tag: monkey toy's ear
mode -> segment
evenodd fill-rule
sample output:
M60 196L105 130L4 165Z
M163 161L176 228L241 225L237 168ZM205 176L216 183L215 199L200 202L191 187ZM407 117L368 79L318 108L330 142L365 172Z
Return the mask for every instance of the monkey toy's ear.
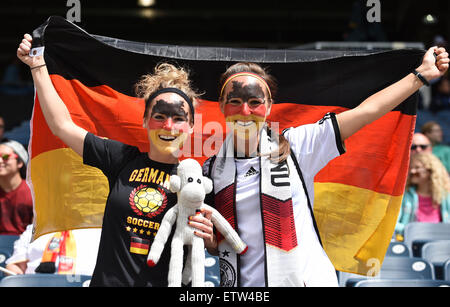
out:
M203 177L203 184L205 191L206 194L208 194L212 191L213 187L213 184L211 179L207 177Z
M170 180L170 190L174 193L179 192L181 189L181 178L177 175L171 175Z

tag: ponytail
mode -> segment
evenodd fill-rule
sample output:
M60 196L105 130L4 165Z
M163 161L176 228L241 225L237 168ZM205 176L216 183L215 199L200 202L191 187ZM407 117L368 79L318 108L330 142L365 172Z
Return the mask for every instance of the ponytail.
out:
M287 139L282 134L278 134L274 129L270 128L270 132L272 139L276 138L275 139L278 145L278 150L270 153L270 160L274 163L280 164L285 162L290 155L291 151L290 150L290 145Z

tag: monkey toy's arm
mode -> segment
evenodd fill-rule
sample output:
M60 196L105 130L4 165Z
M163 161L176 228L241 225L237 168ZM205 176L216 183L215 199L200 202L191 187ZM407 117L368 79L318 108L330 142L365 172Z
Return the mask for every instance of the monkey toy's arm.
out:
M177 218L178 212L178 204L168 210L164 216L160 226L152 244L150 251L147 258L147 264L151 267L155 266L159 260L165 244L171 232L171 230Z
M248 248L245 242L244 243L237 233L223 216L215 209L210 206L203 204L203 206L211 210L212 214L211 220L214 225L217 229L225 238L228 242L235 250L238 254L244 254Z

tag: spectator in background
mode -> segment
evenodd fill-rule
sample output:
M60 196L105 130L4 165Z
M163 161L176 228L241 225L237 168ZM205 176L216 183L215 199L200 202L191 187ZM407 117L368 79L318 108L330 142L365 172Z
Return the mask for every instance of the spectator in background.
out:
M31 242L33 225L28 225L25 231L14 244L14 251L12 256L6 260L6 268L11 271L17 274L52 273L61 274L92 275L97 257L98 247L102 228L80 229L51 233L43 235ZM69 240L68 234L74 240ZM52 257L49 262L48 256ZM72 244L67 244L70 242L75 242Z
M427 152L431 153L432 151L432 145L429 139L424 134L420 133L414 133L413 135L411 147L411 155L422 152Z
M4 135L6 124L4 119L0 114L0 142L4 142L8 140L7 139Z
M450 110L450 81L447 73L436 82L432 86L432 98L430 106L430 111L434 112L438 112L444 110Z
M450 146L443 144L443 132L441 126L437 122L433 121L429 121L424 124L421 128L421 132L429 139L432 145L432 150L433 154L437 156L441 161L444 165L448 172L450 172Z
M422 152L412 155L411 159L409 175L407 180L405 193L403 198L402 205L395 231L398 240L402 240L405 226L409 223L415 221L419 222L438 223L443 222L450 223L450 178L444 166L436 156L428 152Z
M28 224L32 224L33 213L32 196L29 188L24 178L26 170L26 165L28 161L28 154L24 147L19 143L12 140L0 144L0 234L19 235L24 232Z

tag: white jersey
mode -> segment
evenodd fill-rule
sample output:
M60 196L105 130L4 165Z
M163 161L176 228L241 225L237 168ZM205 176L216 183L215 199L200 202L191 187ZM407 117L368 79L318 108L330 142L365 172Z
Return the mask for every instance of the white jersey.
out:
M248 287L265 286L264 267L264 237L261 217L259 177L259 157L249 159L235 159L237 175L236 198L236 214L239 234L249 247L247 252L240 256L240 275L241 286ZM296 170L290 170L290 183L294 216L298 245L300 250L298 262L301 274L292 278L301 278L300 282L306 286L338 286L335 270L322 247L316 234L303 185ZM300 167L312 206L314 198L314 177L328 162L344 152L335 118L328 115L317 123L289 129L284 135L289 142Z

